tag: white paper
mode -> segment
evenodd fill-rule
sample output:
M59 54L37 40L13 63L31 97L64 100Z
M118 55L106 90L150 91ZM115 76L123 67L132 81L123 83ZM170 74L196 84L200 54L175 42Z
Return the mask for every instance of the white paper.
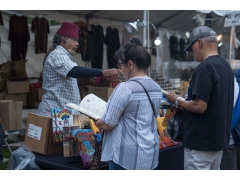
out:
M90 95L85 96L82 100L79 106L75 104L71 103L66 104L66 106L70 107L83 113L95 119L101 118L104 113L106 109L106 105L107 103L105 101L93 94L88 94Z
M38 140L40 140L42 131L42 128L38 126L31 124L29 124L28 133L27 134L28 136Z

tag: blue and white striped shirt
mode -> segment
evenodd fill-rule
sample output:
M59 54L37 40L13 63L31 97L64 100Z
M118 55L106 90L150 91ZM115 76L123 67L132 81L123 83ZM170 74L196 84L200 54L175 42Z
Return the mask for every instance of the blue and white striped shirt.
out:
M80 95L76 78L68 77L67 75L71 69L77 65L73 60L73 58L68 51L61 46L57 46L55 50L50 53L45 62L43 69L43 82L42 87L45 93L44 94L41 102L38 108L38 113L43 112L50 112L52 108L62 108L66 107L66 103L70 103L79 104L80 102Z
M159 142L157 130L156 119L155 117L158 116L160 104L161 104L162 94L160 86L150 78L147 76L142 77L134 77L125 82L119 84L114 90L107 103L106 111L102 117L103 121L110 126L114 127L112 130L104 132L101 161L113 161L126 169L134 170L135 169L141 170L142 169L147 170L156 168L158 164L159 150ZM134 81L130 80L135 79L142 83L148 92L153 102L156 114L154 118L152 107L144 90L141 85Z

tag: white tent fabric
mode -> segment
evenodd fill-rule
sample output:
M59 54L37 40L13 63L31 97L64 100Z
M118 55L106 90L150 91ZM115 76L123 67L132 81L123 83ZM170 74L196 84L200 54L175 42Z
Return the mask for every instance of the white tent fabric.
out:
M237 12L234 10L196 10L199 12L204 13L208 13L213 12L218 15L221 16L225 16L231 13Z
M166 68L167 66L163 64L170 60L169 42L168 41L169 37L174 33L180 40L180 37L185 37L185 31L180 31L177 29L173 30L168 28L159 27L158 30L160 39L162 42L157 48L157 57L152 56L152 61L151 70L157 70L161 76L163 75L165 66ZM30 40L28 43L28 49L26 59L28 59L26 66L26 70L29 77L39 77L42 67L43 59L45 55L44 53L40 54L35 54L34 45L35 47L34 33L30 31L30 23L29 25L30 36ZM8 39L9 21L10 19L8 15L2 13L4 22L4 26L0 26L0 34L2 42L0 49L0 64L5 62L10 61L11 43ZM124 22L120 21L114 21L107 19L102 18L100 16L97 18L89 18L89 24L94 24L98 23L102 26L105 34L106 34L106 28L111 25L114 25L118 29L119 33L120 40L120 44L122 44L122 39L124 27ZM44 11L42 15L49 20L53 19L60 23L66 21L71 22L75 22L79 20L86 21L83 17L79 17L75 15L62 14L56 11L47 11L46 15ZM48 34L48 49L50 48L52 39L55 33L61 25L55 26L50 26L50 34ZM197 66L197 62L190 63L188 62L180 62L176 61L176 66L179 68L184 69L190 66L195 67ZM82 61L80 54L77 54L74 60L78 65L83 66L91 67L91 63ZM103 69L108 69L107 60L107 47L108 46L104 45L103 62ZM33 11L20 11L23 15L27 15L33 18L38 15L38 11ZM189 21L184 18L185 26L186 27L193 24L192 20ZM133 21L137 19L133 11L129 16L133 16ZM191 15L186 12L182 12L181 15ZM163 11L163 15L167 16L168 11ZM13 14L17 11L4 11ZM98 13L104 15L105 11L99 11ZM183 23L180 22L179 29ZM155 17L155 21L159 18ZM202 12L207 14L207 11ZM117 10L115 14L119 13ZM115 13L113 10L111 13ZM141 19L141 16L138 18ZM163 39L165 36L165 40Z

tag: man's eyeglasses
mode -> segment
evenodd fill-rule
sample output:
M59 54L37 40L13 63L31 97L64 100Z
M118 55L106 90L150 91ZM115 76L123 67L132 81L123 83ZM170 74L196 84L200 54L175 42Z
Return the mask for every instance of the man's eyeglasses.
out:
M119 62L118 63L117 65L118 69L121 69L121 66L124 64Z

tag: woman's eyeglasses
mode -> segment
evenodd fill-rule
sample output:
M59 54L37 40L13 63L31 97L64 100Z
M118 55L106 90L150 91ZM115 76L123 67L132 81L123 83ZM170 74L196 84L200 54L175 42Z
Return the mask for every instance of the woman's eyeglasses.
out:
M118 69L121 69L121 66L124 64L119 62L118 63L117 65Z

